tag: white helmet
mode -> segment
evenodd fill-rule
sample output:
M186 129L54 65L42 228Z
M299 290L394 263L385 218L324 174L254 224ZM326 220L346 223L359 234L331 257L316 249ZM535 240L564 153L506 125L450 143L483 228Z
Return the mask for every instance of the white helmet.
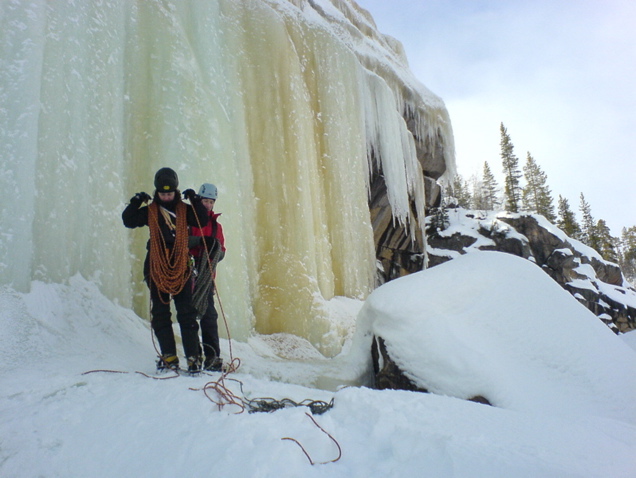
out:
M216 200L218 196L218 191L216 186L209 183L205 183L201 185L198 195L202 198L211 199Z

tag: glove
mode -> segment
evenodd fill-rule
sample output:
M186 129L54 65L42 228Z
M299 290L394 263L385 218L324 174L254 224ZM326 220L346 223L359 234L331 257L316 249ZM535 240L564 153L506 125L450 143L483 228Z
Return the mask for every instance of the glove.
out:
M194 190L192 189L188 189L183 192L183 197L191 201L197 197L197 196Z
M134 196L130 199L130 203L140 205L141 203L149 201L152 198L147 193L143 192L139 192Z
M207 236L203 238L203 240L208 250L212 250L215 247L217 239L213 237Z
M188 241L188 249L192 249L200 245L202 240L203 239L199 236L189 236Z

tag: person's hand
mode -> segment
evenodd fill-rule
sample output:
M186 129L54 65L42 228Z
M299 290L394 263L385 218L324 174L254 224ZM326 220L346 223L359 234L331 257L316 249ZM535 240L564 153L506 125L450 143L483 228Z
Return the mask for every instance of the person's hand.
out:
M135 203L139 205L144 202L150 201L151 197L151 196L144 192L140 192L136 194L131 198L130 203Z
M183 193L183 197L191 201L197 197L197 196L194 190L192 189L186 189Z
M209 236L207 236L203 238L203 240L205 243L205 245L208 250L209 251L213 249L215 247L217 240L216 238Z

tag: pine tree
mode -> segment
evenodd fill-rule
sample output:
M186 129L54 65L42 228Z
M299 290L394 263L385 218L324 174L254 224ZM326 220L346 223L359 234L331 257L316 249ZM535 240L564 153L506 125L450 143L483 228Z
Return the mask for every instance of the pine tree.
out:
M596 224L591 212L591 208L589 204L585 199L585 198L582 192L580 195L580 204L579 208L582 215L582 228L581 241L585 244L599 252L600 246L600 241L596 229Z
M501 139L500 143L501 149L501 156L504 175L504 183L505 209L510 212L518 212L520 203L521 191L520 180L522 176L518 166L519 161L514 152L514 147L503 123L500 126Z
M622 233L622 248L624 252L623 254L626 260L632 260L636 261L636 226L633 226L629 228L623 228Z
M601 219L596 223L595 231L598 239L598 248L597 250L605 260L618 263L617 244L617 239L612 236L609 228L607 225L605 220Z
M528 151L526 163L523 168L526 181L526 185L523 189L523 208L533 213L542 215L551 222L556 222L556 217L551 192L547 185L547 176L536 162Z
M581 238L581 229L578 223L577 223L575 215L570 208L568 200L559 195L558 206L558 218L556 224L567 236L577 240Z
M622 231L620 245L619 264L626 278L631 284L636 286L636 225L629 228L623 228Z
M452 194L456 201L457 206L467 209L471 208L471 197L470 192L466 183L461 175L457 174L453 180L452 189L453 194Z
M484 164L482 184L482 195L484 202L484 210L495 210L499 208L501 204L498 198L499 187L487 161Z
M431 214L430 224L426 232L435 236L439 236L440 232L445 230L450 224L448 213L446 206L445 201L440 202L440 206L432 209Z
M472 193L471 196L472 199L471 208L477 210L488 210L488 203L484 194L484 190L483 183L479 177L475 174L471 177L470 181Z

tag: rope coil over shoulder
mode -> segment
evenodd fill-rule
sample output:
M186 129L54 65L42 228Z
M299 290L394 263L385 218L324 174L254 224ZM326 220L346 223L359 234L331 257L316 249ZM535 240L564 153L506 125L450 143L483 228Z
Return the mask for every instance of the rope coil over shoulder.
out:
M187 206L182 201L176 204L176 219L175 242L173 248L168 248L160 228L158 219L160 205L153 201L148 207L148 222L150 233L150 277L159 291L172 295L177 295L183 288L190 277L191 271L189 264L187 216Z

